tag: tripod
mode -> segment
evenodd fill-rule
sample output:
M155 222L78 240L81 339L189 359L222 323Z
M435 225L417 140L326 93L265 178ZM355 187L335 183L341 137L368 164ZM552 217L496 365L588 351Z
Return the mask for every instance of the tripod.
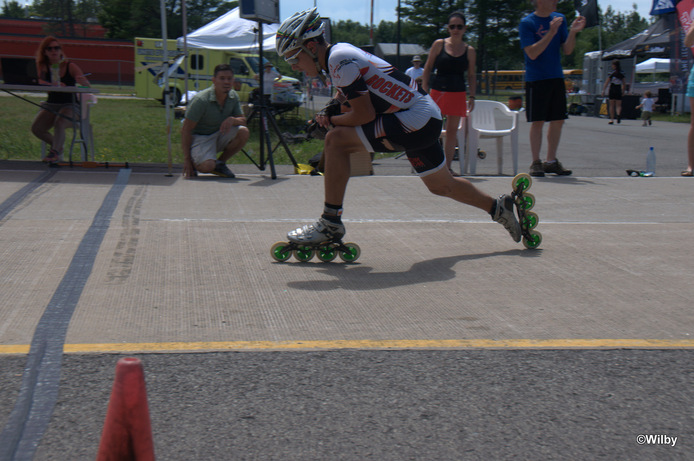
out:
M295 168L300 168L297 163L281 133L270 108L266 104L265 95L261 95L259 103L253 105L252 111L247 120L248 125L256 116L259 120L260 135L259 142L259 159L256 163L244 150L243 152L260 171L265 171L266 162L270 164L271 174L271 179L277 179L273 154L280 145L283 146L290 160ZM273 149L268 124L268 120L270 126L278 137L279 141ZM267 158L265 155L265 146L267 146Z
M259 84L259 102L253 105L253 109L247 120L248 125L256 117L258 117L260 131L259 136L259 161L256 163L244 149L243 152L256 167L263 171L265 170L266 162L269 162L271 171L271 178L276 180L276 174L273 153L281 145L283 146L294 167L298 169L298 164L292 154L280 131L276 121L268 105L264 92L264 79L261 72L264 72L263 67L263 45L262 22L258 20L258 28L259 60L258 66ZM270 132L268 126L268 120L271 127L279 139L278 143L273 149L270 137ZM267 144L267 159L265 155L265 147Z

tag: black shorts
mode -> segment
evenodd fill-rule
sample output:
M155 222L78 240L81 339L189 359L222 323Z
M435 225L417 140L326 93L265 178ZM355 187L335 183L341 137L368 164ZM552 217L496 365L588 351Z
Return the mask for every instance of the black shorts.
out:
M361 134L365 137L374 152L405 152L412 166L420 176L425 176L441 169L445 164L445 155L439 140L442 128L442 120L433 117L421 128L415 131L409 131L394 114L382 114L377 116L375 120L360 127ZM393 149L387 147L384 140L391 144Z
M618 85L610 84L609 89L609 99L612 100L622 100L622 85Z
M530 82L526 82L526 117L528 122L564 120L568 118L567 111L567 104L565 83L563 78L557 78Z

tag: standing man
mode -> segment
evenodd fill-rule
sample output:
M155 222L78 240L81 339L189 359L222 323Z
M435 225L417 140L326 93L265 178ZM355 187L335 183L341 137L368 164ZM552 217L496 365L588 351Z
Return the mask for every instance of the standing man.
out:
M579 15L567 29L565 16L556 12L558 0L533 0L534 12L521 20L519 28L521 45L525 58L527 121L531 123L530 134L530 143L533 162L530 168L531 176L544 176L546 172L561 175L570 175L573 171L565 169L557 159L556 156L564 121L567 117L567 104L563 71L561 64L561 52L569 56L574 50L577 33L585 27L585 18ZM549 122L547 137L547 161L543 163L540 158L544 122Z
M280 73L274 69L272 64L269 60L264 63L264 70L262 75L263 81L263 90L266 97L266 102L270 103L274 102L274 85L277 80L281 77ZM255 78L260 78L257 74Z
M276 35L276 50L295 71L302 71L309 77L323 77L323 72L329 72L333 85L338 89L338 99L349 102L351 110L340 114L321 112L316 117L316 123L329 130L324 138L325 171L324 176L325 198L323 213L318 221L289 232L288 239L293 243L316 244L344 237L345 229L341 219L343 202L350 173L350 155L355 152L405 152L411 164L429 190L434 194L451 198L459 202L479 208L490 215L493 220L502 224L516 242L521 241L521 229L514 213L514 202L510 195L502 195L496 200L463 178L454 178L446 167L445 157L439 139L442 127L442 115L435 102L408 76L383 60L347 43L328 44L323 36L324 26L316 7L295 14L282 23Z
M235 178L234 173L226 166L226 162L234 155L241 150L248 140L249 132L246 126L246 119L243 115L238 94L232 88L234 81L233 71L228 64L220 64L215 67L212 79L213 85L195 95L187 109L181 133L181 142L184 159L183 174L185 178L196 176L198 172L215 174L222 177Z
M422 61L420 55L415 55L412 60L413 66L409 68L405 71L406 75L407 75L413 79L420 85L422 84L422 75L424 70L421 66Z

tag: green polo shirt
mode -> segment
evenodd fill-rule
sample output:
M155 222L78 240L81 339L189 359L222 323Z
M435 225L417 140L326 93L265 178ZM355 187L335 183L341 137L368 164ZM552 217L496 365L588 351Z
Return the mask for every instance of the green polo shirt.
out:
M238 94L234 90L230 90L222 108L219 104L215 96L214 85L197 93L186 110L185 118L197 123L192 133L196 135L209 135L219 131L222 122L227 118L231 116L236 117L243 115Z

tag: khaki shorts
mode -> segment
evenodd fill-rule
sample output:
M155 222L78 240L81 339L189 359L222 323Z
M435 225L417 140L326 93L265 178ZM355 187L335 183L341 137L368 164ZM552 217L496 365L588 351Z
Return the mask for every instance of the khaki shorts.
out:
M233 126L225 135L218 131L209 135L192 135L191 156L194 164L198 165L209 159L216 160L218 153L223 151L226 147L236 136L239 130L239 126Z

